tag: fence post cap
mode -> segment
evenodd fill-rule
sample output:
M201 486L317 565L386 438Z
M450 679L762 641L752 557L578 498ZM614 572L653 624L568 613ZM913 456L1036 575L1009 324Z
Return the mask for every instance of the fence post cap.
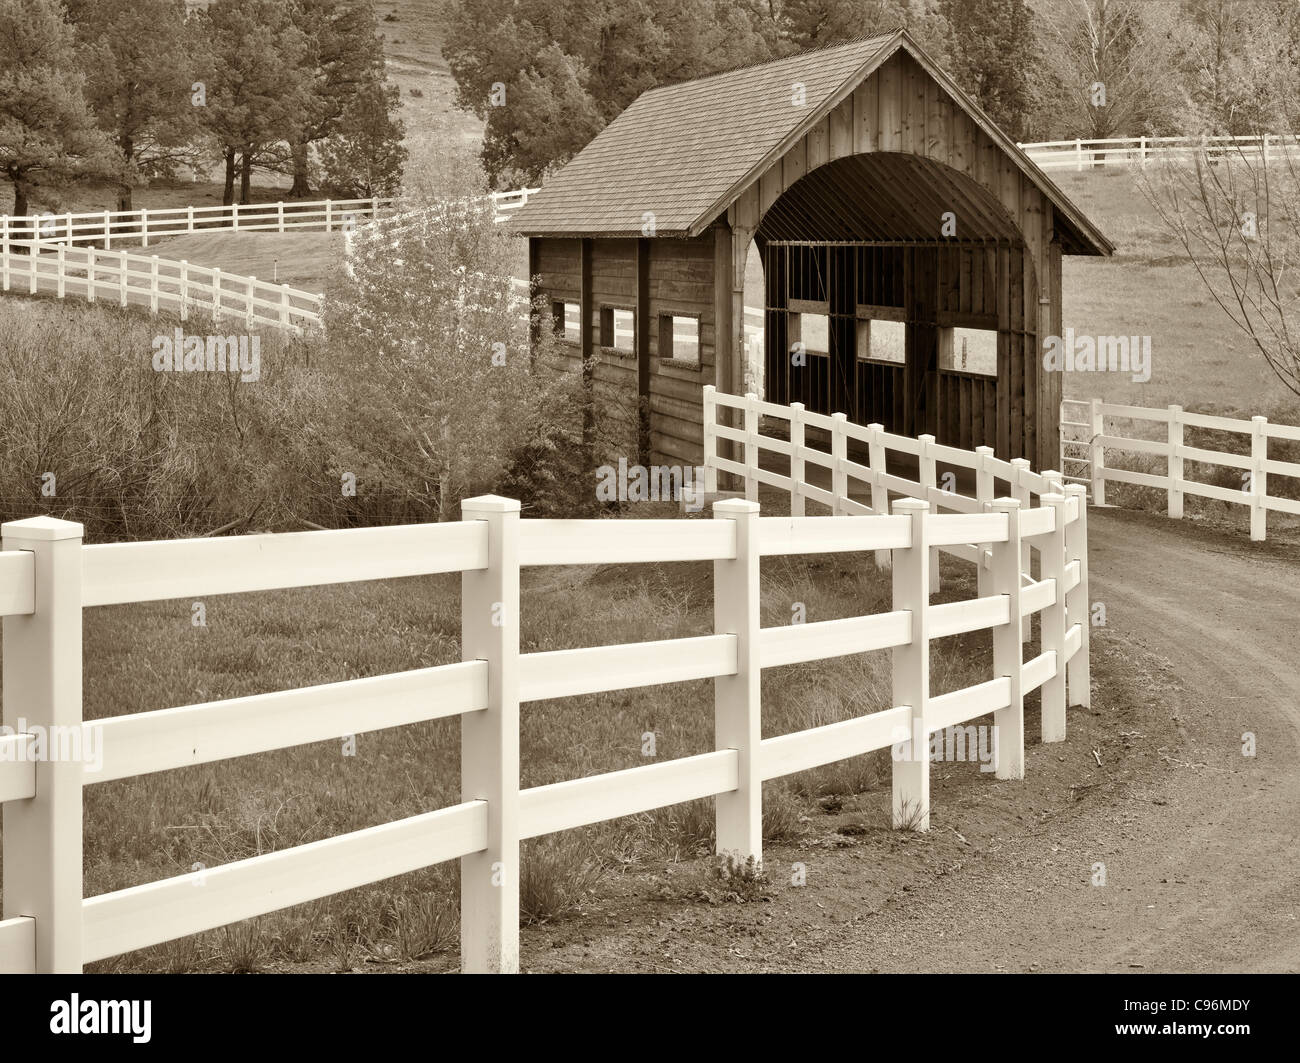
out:
M934 444L936 441L936 435L925 433L918 436L917 438L919 442L927 444Z
M1002 497L995 499L988 503L992 510L999 511L1007 511L1018 510L1021 505L1020 500L1012 497Z
M806 408L803 403L796 402L790 404L790 409L798 411L803 412Z
M1265 416L1261 415L1254 415L1252 418L1252 422L1259 423L1267 423L1269 419Z
M847 415L842 412L837 412L832 414L832 419L838 421L847 421Z
M706 392L716 392L716 386L712 384L705 384L703 390Z
M894 513L924 512L930 510L929 502L909 496L897 499L893 501L892 505Z
M494 495L485 495L463 500L461 504L462 508L462 514L469 512L502 513L519 512L522 504L517 500Z
M1018 468L1029 468L1031 464L1030 460L1026 458L1012 458L1010 464Z
M728 518L751 514L759 514L760 506L758 502L737 498L729 499L722 499L714 502L713 509L714 514L724 516Z
M81 523L73 522L47 516L38 516L7 522L0 526L0 534L7 538L14 538L41 541L57 541L71 539L79 539L84 537L84 527Z
M870 431L877 432L884 432L884 427L882 423L875 422L868 425L867 427Z

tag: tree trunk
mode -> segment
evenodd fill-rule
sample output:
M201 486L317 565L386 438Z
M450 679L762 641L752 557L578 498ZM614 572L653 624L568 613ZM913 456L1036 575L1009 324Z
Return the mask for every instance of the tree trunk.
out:
M242 153L240 173L240 202L244 204L248 203L250 199L252 155L251 150L246 150Z
M293 182L288 194L292 198L309 198L312 194L308 178L309 145L305 142L294 142L291 147L293 163Z
M135 149L133 138L128 135L124 135L119 138L119 148L123 156L127 170L119 187L119 192L117 210L122 211L129 211L133 209L132 198L132 187L129 176L134 159Z
M223 206L233 205L236 151L233 147L227 147L225 151L225 170L223 196Z
M27 216L29 208L29 188L25 179L17 178L13 181L14 189L14 201L13 214L17 216Z

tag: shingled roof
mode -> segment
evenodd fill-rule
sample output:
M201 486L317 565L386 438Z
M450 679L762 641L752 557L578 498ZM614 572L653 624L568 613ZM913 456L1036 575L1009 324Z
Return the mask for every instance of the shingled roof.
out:
M644 212L653 211L657 237L688 237L700 234L767 168L898 50L906 50L1019 165L1058 209L1074 245L1094 254L1110 254L1114 247L1024 153L951 80L902 30L647 91L641 95L510 218L510 232L528 236L641 237ZM792 85L803 84L806 106L791 106Z

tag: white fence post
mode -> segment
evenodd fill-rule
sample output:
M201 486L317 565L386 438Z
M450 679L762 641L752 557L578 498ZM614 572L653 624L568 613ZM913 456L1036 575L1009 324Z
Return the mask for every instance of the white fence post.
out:
M118 267L119 273L118 280L120 305L125 308L128 304L128 277L129 261L127 252L121 250L118 257Z
M222 309L221 269L217 267L213 269L212 283L213 287L212 302L212 314L214 323L220 320Z
M61 299L65 298L66 290L66 246L60 243L56 249L56 264L57 272L56 281L57 297Z
M17 731L21 717L27 726L45 728L47 756L35 762L35 797L3 803L3 918L28 917L35 921L37 973L80 973L82 969L82 777L85 760L82 732L82 525L42 516L6 523L0 529L4 551L26 551L34 554L35 608L32 614L6 616L3 620L3 720ZM59 757L59 749L77 756Z
M9 220L8 215L0 216L0 289L6 292L10 290L10 249Z
M1105 506L1105 482L1102 470L1105 468L1105 459L1104 446L1101 441L1104 431L1103 401L1095 397L1091 401L1090 418L1091 422L1090 437L1090 468L1093 502L1097 506Z
M65 223L67 231L67 241L68 246L73 246L74 242L73 221L73 217L71 212L65 213Z
M846 431L847 415L840 412L832 414L832 437L831 442L833 514L837 516L847 513L847 508L841 504L841 500L848 497L848 476L846 471L842 469L842 463L847 460L847 435Z
M976 447L977 462L976 471L976 500L980 503L980 510L987 510L995 495L995 478L991 465L995 458L995 449L988 446ZM976 544L978 552L977 575L977 597L984 597L988 595L989 575L989 557L985 544Z
M30 271L29 278L29 294L36 294L38 289L39 267L42 244L34 242L29 245L28 263Z
M1080 173L1084 169L1082 139L1076 139L1076 168Z
M1087 509L1086 488L1082 485L1071 485L1066 488L1066 496L1076 498L1078 506L1076 519L1069 524L1066 531L1066 548L1068 560L1079 564L1079 581L1067 595L1067 625L1080 624L1080 647L1068 664L1068 699L1071 706L1090 707L1090 647L1091 603L1089 597L1087 546Z
M487 848L461 858L461 963L465 973L516 973L519 960L519 732L520 502L494 496L483 496L462 502L462 520L485 522L488 538L488 567L462 573L462 660L486 660L488 668L488 708L462 715L461 801L487 801Z
M932 504L936 513L938 510L938 503L932 499L937 489L936 462L931 450L937 439L931 434L923 434L917 437L921 449L918 458L918 474L924 500ZM929 589L931 594L938 594L941 589L940 583L939 550L936 546L931 551L929 566Z
M277 218L278 232L282 234L285 230L285 218L284 201L279 201L277 205Z
M1146 137L1142 136L1140 139L1140 164L1142 168L1145 168L1147 163L1147 148Z
M111 250L112 230L112 216L109 211L105 211L103 216L104 228L104 250Z
M1042 579L1055 581L1055 601L1040 612L1040 652L1054 651L1056 655L1056 673L1041 685L1041 736L1044 743L1063 741L1066 735L1066 680L1065 639L1067 627L1066 598L1064 587L1066 545L1067 497L1058 490L1040 497L1041 504L1052 509L1054 516L1054 530L1042 542L1040 553Z
M325 216L326 232L332 232L332 201L328 199L325 202Z
M1183 436L1182 407L1178 405L1169 405L1168 443L1169 451L1167 465L1168 480L1167 510L1169 518L1183 518L1184 494L1182 489L1183 473L1183 459L1178 452L1183 445Z
M790 435L791 451L789 466L791 484L790 507L790 515L801 517L805 515L805 502L802 486L805 476L805 465L803 454L805 444L804 403L791 403Z
M998 498L991 503L991 511L1007 513L1008 520L1008 540L993 544L991 575L995 591L1007 597L1009 610L1009 623L992 628L994 677L1008 677L1010 685L1010 702L1008 707L994 713L994 725L997 730L996 777L1000 779L1019 779L1024 777L1023 653L1019 619L1021 611L1021 538L1019 518L1020 502L1014 498Z
M148 248L148 212L147 208L141 208L140 213L141 239L141 244L142 248Z
M95 261L96 249L93 245L89 245L86 249L86 293L88 303L95 303L95 287L96 283L95 274Z
M250 275L246 281L246 324L249 328L254 324L256 289L256 278Z
M1011 460L1014 472L1010 487L1012 496L1017 499L1022 509L1028 509L1031 504L1031 490L1024 476L1031 471L1029 459L1018 458ZM1032 576L1031 549L1030 544L1026 542L1021 545L1021 569L1024 574ZM1030 621L1028 617L1021 619L1021 630L1022 642L1028 642L1031 628Z
M188 312L188 288L189 284L187 260L180 260L178 265L179 273L180 318L183 322L187 320Z
M874 513L884 515L888 513L888 491L881 479L886 472L886 448L883 441L884 427L879 423L872 423L867 427L871 434L868 445L869 449L869 463L872 473L870 506ZM890 550L876 550L875 557L877 568L883 569L889 566L892 560Z
M187 208L187 231L191 233L195 231L194 209L192 205Z
M159 307L159 294L160 290L159 281L159 257L156 255L151 256L150 275L150 303L151 313L157 314Z
M746 500L756 502L758 498L759 484L755 472L759 464L758 444L756 440L758 433L759 418L756 406L758 400L756 394L746 392L743 422L743 427L746 438L744 443L745 489Z
M1266 540L1267 518L1267 510L1265 506L1267 495L1267 417L1256 415L1252 419L1251 456L1252 461L1251 492L1250 537L1252 541L1262 541Z
M716 386L706 384L703 389L703 458L705 470L705 491L707 495L717 495L717 436L716 432L717 418Z
M280 323L287 326L291 324L291 308L290 287L286 282L281 287Z
M239 231L239 203L232 203L231 206L232 231Z
M735 749L738 754L738 789L715 797L716 853L730 853L741 859L762 860L762 788L760 755L761 729L761 670L759 654L760 600L758 521L760 509L756 501L729 499L714 503L713 517L734 520L736 532L736 558L714 561L714 633L736 635L737 673L714 678L715 749Z
M929 636L928 631L930 550L928 544L928 502L912 498L900 498L893 503L894 514L909 516L911 523L911 547L892 551L892 608L910 612L910 643L891 649L892 675L892 703L896 706L907 705L911 709L907 741L893 746L892 787L892 824L894 829L928 830L930 813L929 738L926 721L929 692Z

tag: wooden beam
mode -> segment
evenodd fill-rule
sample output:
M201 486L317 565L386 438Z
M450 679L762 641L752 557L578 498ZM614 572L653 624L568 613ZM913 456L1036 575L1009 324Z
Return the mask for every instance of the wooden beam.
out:
M636 299L634 313L634 348L637 360L638 430L638 463L647 468L654 464L651 451L651 418L650 395L651 370L650 327L651 314L649 281L651 242L647 237L637 240L636 261Z
M595 434L596 430L595 419L593 316L595 309L593 290L592 264L593 242L591 238L582 238L580 244L580 345L582 360L582 376L584 395L583 444L589 465L594 456Z

